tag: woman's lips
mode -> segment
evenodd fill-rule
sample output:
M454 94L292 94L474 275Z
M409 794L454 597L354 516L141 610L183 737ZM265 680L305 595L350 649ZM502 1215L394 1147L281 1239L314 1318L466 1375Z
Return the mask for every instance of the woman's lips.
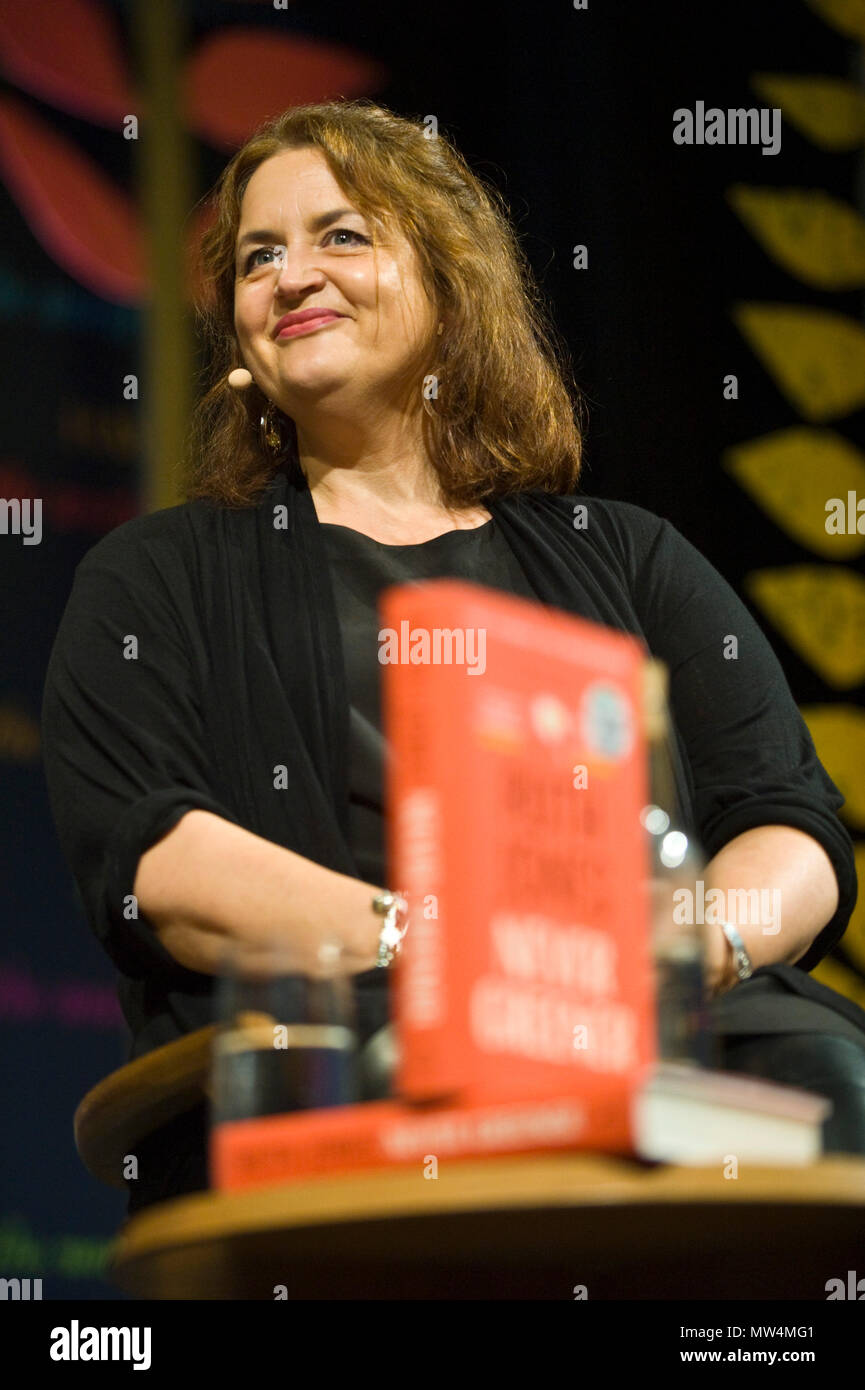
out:
M328 313L296 323L287 325L277 333L277 339L289 338L313 331L327 324L339 322L342 316L331 313Z

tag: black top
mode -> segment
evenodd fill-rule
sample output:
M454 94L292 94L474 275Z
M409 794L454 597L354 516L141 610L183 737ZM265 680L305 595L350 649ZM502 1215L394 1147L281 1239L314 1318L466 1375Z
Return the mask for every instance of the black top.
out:
M322 524L339 617L350 705L349 810L350 842L361 879L387 885L393 880L387 865L385 846L383 773L386 753L382 730L380 664L375 660L380 624L377 607L379 594L389 585L415 583L432 578L461 578L533 599L536 595L492 519L474 529L450 531L424 542L402 546L379 542L358 531L334 523Z
M534 599L535 593L495 523L492 519L474 529L450 531L419 544L395 545L379 542L356 530L332 523L322 524L340 626L350 708L349 777L349 840L360 878L372 883L392 886L385 845L384 765L387 756L381 709L381 665L376 659L380 622L377 605L379 595L387 586L444 577L462 578ZM361 1030L364 1036L388 1020L388 977L385 971L374 969L356 978Z
M473 531L452 532L416 546L389 546L318 520L306 482L297 472L279 472L252 508L228 509L200 500L131 520L101 539L81 561L48 665L43 706L44 767L58 834L92 928L118 967L120 997L136 1056L213 1021L213 978L181 967L162 946L145 917L128 910L140 856L192 808L203 808L339 872L382 882L381 749L372 652L361 661L377 590L391 580L451 573L524 594L636 636L669 667L680 798L708 857L746 829L774 822L798 827L823 844L835 868L840 894L838 910L791 973L802 980L842 935L856 900L853 843L836 814L844 799L821 765L771 646L729 585L668 521L629 503L530 492L484 503L494 519ZM370 1005L360 1031L366 1035L380 1022L386 972L374 971L357 980ZM724 660L724 638L734 632L739 637L739 660Z

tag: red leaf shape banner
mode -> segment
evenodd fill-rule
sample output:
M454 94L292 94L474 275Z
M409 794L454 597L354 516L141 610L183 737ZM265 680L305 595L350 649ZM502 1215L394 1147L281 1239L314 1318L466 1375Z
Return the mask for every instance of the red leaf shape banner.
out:
M126 114L142 114L141 104L134 98L127 78L123 52L118 34L102 8L88 0L67 0L49 7L29 0L0 0L0 63L10 80L31 94L68 113L111 128L118 128Z
M387 68L349 49L300 36L284 38L259 30L236 28L205 39L189 62L186 77L186 118L190 128L218 149L231 153L245 142L260 124L291 106L343 97L368 95L382 88L388 80Z
M70 142L56 134L24 108L17 98L0 97L0 171L33 233L48 255L80 284L109 301L136 306L144 294L143 248L138 213L132 200L118 188Z

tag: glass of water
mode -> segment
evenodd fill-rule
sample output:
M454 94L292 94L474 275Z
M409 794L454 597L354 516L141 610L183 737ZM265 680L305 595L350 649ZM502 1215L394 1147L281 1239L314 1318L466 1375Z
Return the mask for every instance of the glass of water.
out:
M351 977L344 968L342 946L335 940L323 943L314 962L283 944L252 950L235 945L227 948L216 992L218 1032L213 1048L211 1078L211 1124L354 1103L359 1097L355 1004Z

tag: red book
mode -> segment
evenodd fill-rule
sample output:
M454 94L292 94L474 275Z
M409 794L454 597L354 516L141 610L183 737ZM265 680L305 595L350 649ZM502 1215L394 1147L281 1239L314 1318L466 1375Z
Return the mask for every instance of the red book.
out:
M390 589L383 595L381 641L385 733L390 745L387 778L390 883L408 897L410 925L394 975L395 1019L400 1041L399 1099L223 1123L211 1132L211 1180L217 1188L236 1189L392 1165L425 1165L428 1160L555 1150L635 1151L634 1101L657 1055L649 938L646 844L639 814L648 799L642 705L643 646L636 638L472 583L437 580Z
M457 1107L413 1106L395 1101L374 1102L228 1122L213 1128L210 1143L210 1176L212 1185L221 1190L238 1190L352 1171L402 1165L425 1166L432 1157L438 1160L561 1150L600 1149L609 1152L632 1152L631 1086L621 1079L588 1100L571 1095Z
M535 603L462 581L434 580L385 590L380 603L384 730L391 750L386 769L389 884L407 896L410 924L394 977L395 1015L401 1050L398 1087L401 1098L471 1104L572 1095L587 1104L617 1081L632 1084L657 1055L647 899L647 853L640 813L646 801L646 752L642 716L642 669L647 650L637 638Z

